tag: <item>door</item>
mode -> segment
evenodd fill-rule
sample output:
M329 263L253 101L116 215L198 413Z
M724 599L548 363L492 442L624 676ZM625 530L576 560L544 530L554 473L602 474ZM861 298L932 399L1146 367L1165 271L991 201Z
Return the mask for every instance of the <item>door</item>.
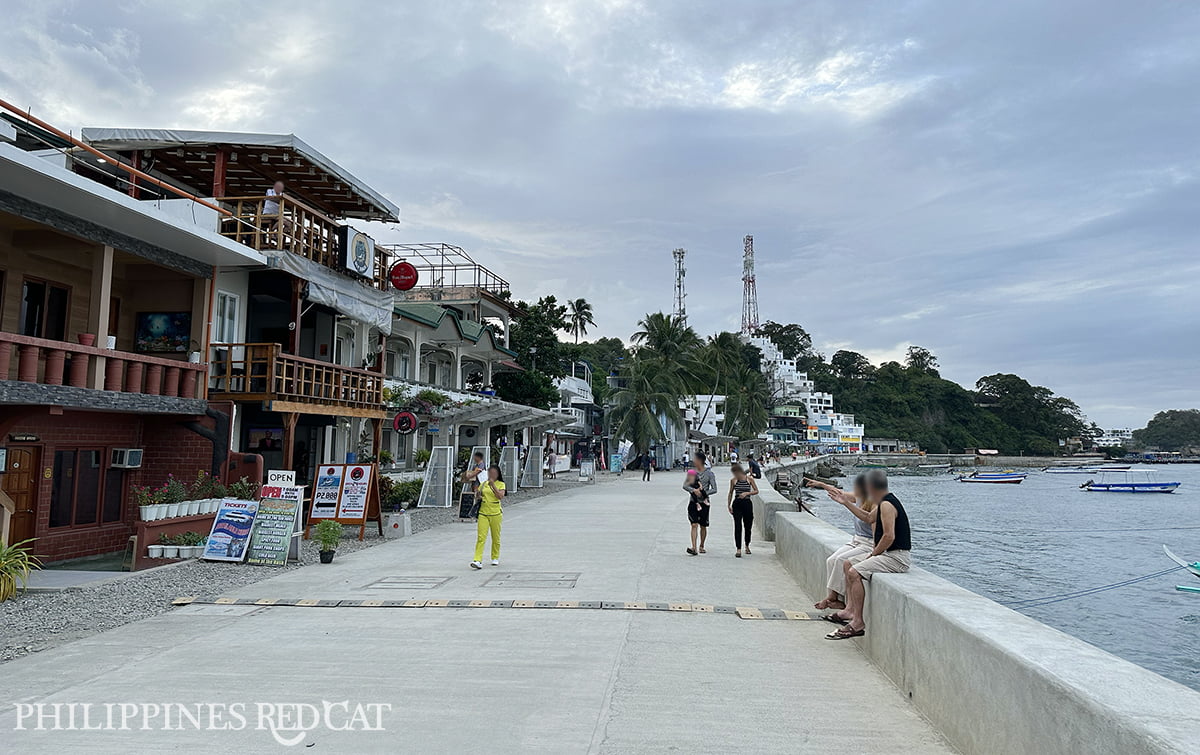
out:
M15 505L15 512L10 528L10 543L20 542L34 537L36 528L36 507L38 480L37 471L39 464L39 448L9 446L7 450L7 468L0 485Z

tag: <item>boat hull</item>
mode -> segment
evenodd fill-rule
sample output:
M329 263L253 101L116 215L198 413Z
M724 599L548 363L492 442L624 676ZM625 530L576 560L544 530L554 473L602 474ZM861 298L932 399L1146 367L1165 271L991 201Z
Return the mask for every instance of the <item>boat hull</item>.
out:
M1082 489L1089 492L1113 492L1136 493L1173 493L1181 484L1177 482L1169 483L1093 483L1084 485Z
M1000 484L1019 484L1024 481L1025 477L1023 475L1014 477L959 477L957 481L967 483Z

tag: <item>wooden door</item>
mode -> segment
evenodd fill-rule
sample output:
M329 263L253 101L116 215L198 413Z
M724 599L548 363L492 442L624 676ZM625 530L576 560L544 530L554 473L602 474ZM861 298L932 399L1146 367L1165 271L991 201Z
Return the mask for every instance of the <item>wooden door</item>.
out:
M36 533L38 470L40 453L38 448L9 446L7 450L7 468L0 484L3 490L15 504L15 512L10 527L10 544L34 538Z

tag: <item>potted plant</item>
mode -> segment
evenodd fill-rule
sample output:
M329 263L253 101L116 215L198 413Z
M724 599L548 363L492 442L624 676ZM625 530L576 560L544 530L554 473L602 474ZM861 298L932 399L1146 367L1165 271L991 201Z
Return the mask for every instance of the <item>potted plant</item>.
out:
M334 520L322 520L316 527L315 537L319 545L320 562L324 564L331 563L338 543L341 538L343 529L341 524Z
M379 452L378 457L379 464L382 466L392 466L394 462L394 458L392 454L389 450L384 449Z
M169 536L164 533L160 535L159 541L163 548L162 558L178 558L179 547L174 538Z
M430 459L431 455L431 451L428 449L419 449L414 452L414 461L418 469L422 469L423 470Z
M161 544L153 544L148 546L148 557L157 559L163 557L164 546Z
M19 590L24 590L27 584L28 578L32 570L41 568L40 560L26 546L34 540L30 539L5 546L0 542L0 603L15 596Z

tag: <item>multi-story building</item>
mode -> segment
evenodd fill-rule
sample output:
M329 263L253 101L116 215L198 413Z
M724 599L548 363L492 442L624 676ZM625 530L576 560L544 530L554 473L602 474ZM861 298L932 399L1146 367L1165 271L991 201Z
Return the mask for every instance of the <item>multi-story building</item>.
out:
M759 349L762 354L762 371L767 381L770 394L775 400L784 401L805 394L813 393L814 387L806 373L798 371L796 361L785 357L770 339L760 336L750 336L745 340Z
M1121 447L1128 445L1133 439L1133 429L1129 428L1115 428L1106 431L1103 435L1095 438L1093 442L1096 447L1104 448Z

